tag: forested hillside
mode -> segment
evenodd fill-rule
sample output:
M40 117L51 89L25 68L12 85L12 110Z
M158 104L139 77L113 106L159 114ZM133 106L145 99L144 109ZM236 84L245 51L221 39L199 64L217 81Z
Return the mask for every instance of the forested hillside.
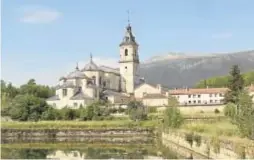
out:
M218 88L219 87L227 87L229 82L229 77L231 76L227 75L226 76L222 76L216 77L211 78L199 81L195 86L197 88L205 88L206 86ZM247 72L242 74L244 81L244 85L246 86L250 86L248 85L254 84L254 71L250 71L252 72Z

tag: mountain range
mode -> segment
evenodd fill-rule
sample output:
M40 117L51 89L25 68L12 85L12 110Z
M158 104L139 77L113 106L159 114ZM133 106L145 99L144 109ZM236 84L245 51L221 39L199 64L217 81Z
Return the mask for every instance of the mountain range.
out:
M193 87L198 81L216 76L223 76L228 74L230 70L233 65L239 65L241 72L245 72L249 71L254 70L254 50L245 51L232 53L210 54L206 54L200 55L179 53L175 52L169 53L163 56L159 56L153 57L141 63L140 68L140 75L144 77L148 83L161 84L170 88L189 87Z

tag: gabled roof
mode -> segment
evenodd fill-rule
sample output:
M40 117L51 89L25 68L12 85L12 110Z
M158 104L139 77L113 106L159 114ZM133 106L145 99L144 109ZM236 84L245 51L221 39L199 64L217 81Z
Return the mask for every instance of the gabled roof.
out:
M80 92L78 92L71 97L70 100L78 100L91 99L95 99L91 97L90 97L82 92L81 90Z
M60 100L59 96L57 95L50 97L47 99L45 100L48 101L53 101Z
M56 89L69 88L75 88L75 84L74 86L73 82L68 81L64 82L62 85L58 85L54 88Z
M128 96L122 93L110 90L106 90L102 92L104 93L102 94L115 96L122 97L128 97Z
M119 74L120 74L120 70L117 68L112 68L107 66L101 65L99 68L101 71L110 73Z

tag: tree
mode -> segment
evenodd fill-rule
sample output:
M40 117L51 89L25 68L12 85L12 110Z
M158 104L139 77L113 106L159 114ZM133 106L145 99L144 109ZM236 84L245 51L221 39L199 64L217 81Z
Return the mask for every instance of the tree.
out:
M34 96L32 95L19 95L15 97L10 105L10 109L8 111L12 119L16 120L25 121L29 120L36 121L40 119L43 112L47 110L48 106L46 104L45 100Z
M175 97L171 96L170 95L168 99L168 103L167 107L178 107L179 106L179 102L178 101Z
M254 135L253 121L254 119L254 106L252 101L252 97L246 92L245 91L241 93L240 92L238 104L239 106L238 114L236 115L236 119L237 125L239 129L243 136L248 137L252 137L250 136Z
M230 117L233 122L234 122L236 117L235 118L236 114L236 105L232 103L228 103L224 108L223 112L224 110L224 115Z
M21 94L28 94L33 95L37 97L44 98L48 98L54 95L54 89L47 86L39 85L37 85L34 79L32 79L28 81L28 83L21 86L20 89Z
M228 86L229 90L226 94L225 97L225 102L227 103L231 103L229 102L236 104L237 104L239 99L238 98L239 94L243 91L244 87L244 80L241 74L240 75L240 70L238 66L239 65L234 65L232 68L232 69L230 73L229 82Z
M147 112L145 106L140 102L136 101L132 101L128 103L127 108L127 112L131 119L137 121L142 120L146 120L147 118Z
M180 112L179 108L179 104L176 98L172 97L169 97L169 103L167 107L165 112L164 113L163 119L164 121L164 126L167 127L178 128L182 125L184 120Z

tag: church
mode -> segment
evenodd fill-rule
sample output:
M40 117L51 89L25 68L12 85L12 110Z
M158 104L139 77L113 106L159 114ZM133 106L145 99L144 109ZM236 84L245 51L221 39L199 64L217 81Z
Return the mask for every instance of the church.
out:
M139 46L133 34L131 25L129 23L126 28L124 36L119 46L120 58L119 63L121 68L113 68L105 66L99 66L95 64L93 60L92 55L90 55L90 60L88 64L81 68L77 65L74 71L65 76L61 77L58 84L55 88L56 92L55 96L51 97L47 99L47 103L58 108L62 108L68 106L75 108L88 105L100 99L105 99L114 104L125 104L129 102L131 98L136 98L137 100L141 100L146 99L145 96L149 99L159 98L159 103L162 103L161 98L165 99L162 104L167 103L167 99L166 92L162 92L162 88L160 85L154 86L145 83L145 80L139 76L139 57L138 48ZM150 92L155 95L147 95Z

